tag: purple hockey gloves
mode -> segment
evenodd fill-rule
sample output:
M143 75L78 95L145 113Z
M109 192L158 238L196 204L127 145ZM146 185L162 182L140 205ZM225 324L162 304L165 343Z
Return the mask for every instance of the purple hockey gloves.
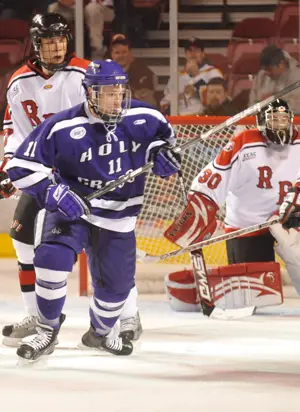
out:
M62 184L48 186L45 202L45 209L51 212L60 211L63 215L67 217L71 220L75 220L84 214L87 215L90 213L90 206L89 202L73 191L71 190L69 186Z
M181 158L179 154L174 152L171 146L167 144L163 144L165 145L155 147L150 150L150 154L149 159L150 161L154 161L155 164L152 170L154 174L164 178L168 177L178 172L181 162Z

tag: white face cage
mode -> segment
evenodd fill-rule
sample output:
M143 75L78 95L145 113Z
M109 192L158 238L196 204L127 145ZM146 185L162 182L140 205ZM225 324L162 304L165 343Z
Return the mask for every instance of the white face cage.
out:
M271 111L266 113L266 127L274 132L278 138L281 145L285 144L289 141L292 134L292 129L293 117L291 113L283 112L277 112Z
M131 99L131 92L128 86L121 84L116 85L92 85L89 89L89 97L88 99L92 108L96 115L100 117L104 122L111 123L116 123L120 122L130 107Z
M67 65L69 53L68 49L69 45L69 41L66 35L58 35L57 36L45 37L39 37L33 41L34 48L42 66L51 72L61 70Z

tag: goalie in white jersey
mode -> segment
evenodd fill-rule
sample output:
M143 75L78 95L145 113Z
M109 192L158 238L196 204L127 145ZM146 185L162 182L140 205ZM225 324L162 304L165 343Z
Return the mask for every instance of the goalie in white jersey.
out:
M89 61L76 57L72 51L73 47L72 35L65 19L57 13L48 13L43 15L36 15L31 26L30 33L36 56L15 72L10 79L7 90L7 96L8 104L4 121L4 157L3 167L31 132L45 120L54 114L86 101L85 92L82 84ZM16 209L10 234L17 254L19 270L19 280L25 308L27 315L21 322L5 326L2 332L4 345L17 346L21 343L22 339L35 333L37 314L35 292L35 286L36 276L33 264L34 250L34 221L37 214L40 209L35 199L22 193ZM129 334L131 339L137 339L142 331L136 304L137 292L135 286L129 296L121 316L121 332ZM14 194L15 188L10 184L1 184L7 182L7 174L1 170L0 177L0 198L7 198Z
M300 136L293 124L293 114L284 100L277 100L263 109L257 117L257 129L247 130L232 138L215 159L206 166L197 176L192 183L188 205L181 215L165 233L167 238L182 247L195 243L213 236L217 226L215 213L226 203L225 231L229 232L264 222L277 211L285 196L291 187L298 171L300 154ZM214 269L208 274L223 280L229 288L227 292L223 290L223 305L226 309L226 293L231 294L229 276L243 276L243 283L249 276L248 291L253 287L257 292L251 290L251 305L258 307L282 303L282 291L279 266L275 261L275 246L276 251L284 261L289 274L298 294L300 294L300 255L293 243L298 242L298 232L294 230L288 232L282 228L281 224L275 224L271 228L227 241L226 247L229 266ZM199 310L199 301L193 283L192 271L174 273L167 276L166 284L171 305L175 310ZM218 295L217 289L221 284L210 283L214 297ZM272 273L270 284L263 273ZM254 287L251 281L253 275L256 279ZM239 307L245 303L240 301Z

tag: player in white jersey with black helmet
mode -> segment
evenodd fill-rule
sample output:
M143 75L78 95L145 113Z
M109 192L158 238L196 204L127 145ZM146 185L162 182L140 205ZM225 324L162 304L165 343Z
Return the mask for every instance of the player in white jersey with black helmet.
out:
M191 186L189 204L180 216L166 233L167 238L183 247L211 237L216 229L216 212L226 203L225 223L225 232L230 232L265 222L278 209L296 177L298 169L300 154L300 135L293 124L293 114L285 101L280 99L262 109L261 113L257 117L257 128L244 131L235 137L221 150L220 154L197 175ZM221 268L219 273L230 273L230 265L235 264L261 262L275 262L274 245L278 241L277 251L285 262L289 274L299 295L300 293L300 256L297 256L297 250L291 247L298 233L287 233L279 223L269 228L259 232L251 233L246 236L228 240L226 245L229 267ZM173 307L184 305L177 292L174 299L174 287L178 280L178 275L170 274L166 281L169 292L169 296ZM255 265L256 271L263 273L265 266ZM180 276L180 284L188 283ZM190 307L195 309L194 301ZM189 275L190 283L194 281ZM247 273L238 273L243 276Z
M12 75L7 88L7 96L8 104L4 121L4 140L5 146L3 167L30 133L47 118L60 111L74 106L86 100L82 83L89 61L75 56L73 52L72 35L65 19L57 13L48 13L43 15L35 15L31 26L30 33L36 57L32 58ZM27 315L21 322L5 326L2 332L4 345L18 346L23 338L35 333L37 314L36 308L35 287L36 276L33 265L34 249L34 220L40 208L35 199L22 193L16 209L10 233L17 254L19 270L19 280L25 308ZM137 339L142 331L136 304L137 292L135 287L131 292L124 308L121 320L121 332L128 335L132 339ZM0 188L0 197L10 197L14 192L14 188L9 184L2 184ZM3 170L0 174L0 181L6 183L7 175Z

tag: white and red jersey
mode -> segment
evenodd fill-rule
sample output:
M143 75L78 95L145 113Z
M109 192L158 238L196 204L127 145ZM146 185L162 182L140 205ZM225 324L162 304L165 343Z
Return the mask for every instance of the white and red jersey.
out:
M85 93L82 83L89 61L81 58L73 57L65 68L56 72L50 77L44 74L35 64L34 60L30 60L13 74L9 82L7 90L7 98L8 104L5 115L3 127L4 131L4 153L5 157L11 157L19 146L32 131L36 127L53 114L72 107L85 101Z
M299 168L300 156L300 135L296 130L292 145L277 145L267 142L258 130L253 130L244 131L233 138L222 150L219 155L200 172L192 183L191 190L200 192L207 195L216 202L219 207L226 203L225 225L226 231L233 230L264 222L268 219L273 212L277 210L289 188L293 186Z

